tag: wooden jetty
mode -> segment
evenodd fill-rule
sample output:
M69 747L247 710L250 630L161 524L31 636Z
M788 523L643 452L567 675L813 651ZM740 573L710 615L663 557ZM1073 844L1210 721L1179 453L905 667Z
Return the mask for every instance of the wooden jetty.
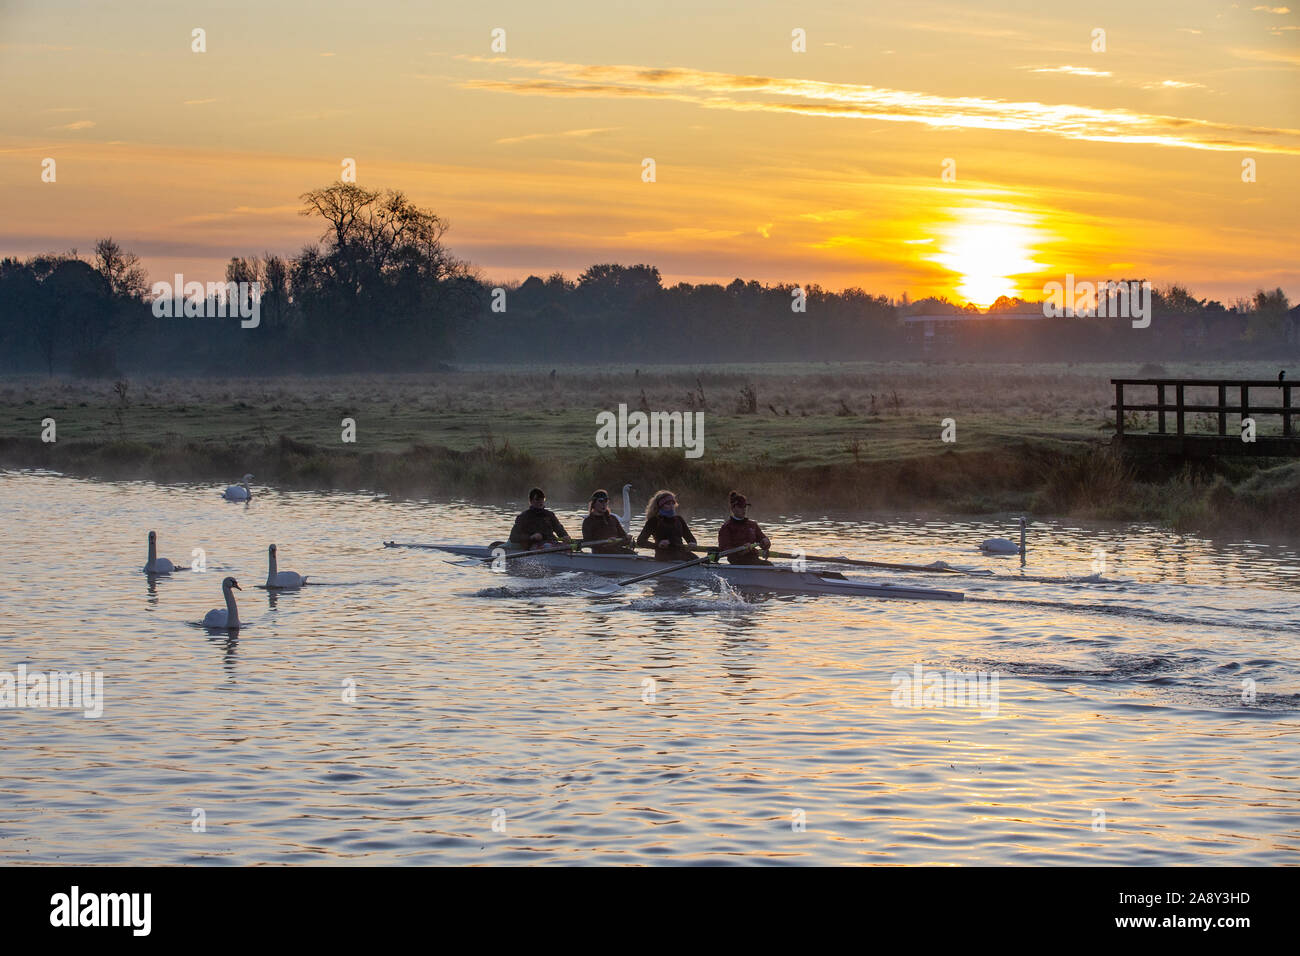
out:
M1282 380L1145 378L1110 380L1115 389L1115 433L1113 441L1127 451L1155 453L1181 457L1240 456L1281 457L1300 456L1300 441L1294 421L1300 412L1292 403L1293 383ZM1155 412L1156 431L1136 432L1124 422L1127 412ZM1241 422L1248 417L1256 421L1255 441L1243 441ZM1155 389L1142 397L1154 397L1154 401L1133 401L1137 389ZM1208 402L1203 393L1213 390ZM1205 430L1207 417L1212 430ZM1230 417L1235 430L1229 431ZM1277 418L1282 423L1278 434ZM1175 428L1169 429L1171 417Z

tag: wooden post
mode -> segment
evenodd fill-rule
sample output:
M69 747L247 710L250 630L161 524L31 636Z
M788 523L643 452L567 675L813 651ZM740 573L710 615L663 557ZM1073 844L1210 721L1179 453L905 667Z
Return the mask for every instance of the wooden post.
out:
M1180 437L1184 435L1185 428L1184 419L1185 412L1184 405L1184 384L1180 382L1176 384L1176 399L1177 433Z
M1288 384L1282 384L1283 426L1283 435L1289 438L1292 434L1291 413L1291 386Z
M1249 387L1244 384L1240 384L1240 403L1241 407L1240 412L1241 420L1244 421L1249 415Z
M1226 403L1226 385L1221 382L1218 386L1218 403L1219 407L1218 418L1218 432L1220 436L1226 436L1226 424L1227 420Z
M1165 385L1161 382L1157 387L1158 421L1158 430L1160 434L1166 434L1165 397Z
M1123 400L1124 388L1122 382L1115 382L1116 430L1116 437L1122 437L1124 433L1124 405Z

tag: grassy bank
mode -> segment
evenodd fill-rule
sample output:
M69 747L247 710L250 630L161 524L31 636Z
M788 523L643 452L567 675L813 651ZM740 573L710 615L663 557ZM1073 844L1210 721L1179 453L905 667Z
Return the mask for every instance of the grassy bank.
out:
M517 502L531 484L543 484L555 500L584 498L592 487L634 484L639 497L659 487L673 487L700 511L719 511L727 489L740 486L761 502L762 514L847 509L870 511L925 510L955 513L1022 511L1043 515L1154 521L1189 531L1300 536L1300 464L1231 463L1212 470L1155 473L1125 464L1108 449L1110 377L1137 372L1125 366L956 366L889 364L585 370L476 369L423 376L136 381L115 392L114 383L19 379L0 381L0 464L117 479L227 483L250 471L263 483L289 488L366 489L404 496L471 496ZM705 454L688 460L680 450L600 450L594 444L596 413L619 405L705 411ZM1170 368L1169 374L1260 374L1263 370ZM940 441L943 418L956 420L957 442ZM57 442L39 440L45 418L56 420ZM356 420L356 442L342 442L343 418Z

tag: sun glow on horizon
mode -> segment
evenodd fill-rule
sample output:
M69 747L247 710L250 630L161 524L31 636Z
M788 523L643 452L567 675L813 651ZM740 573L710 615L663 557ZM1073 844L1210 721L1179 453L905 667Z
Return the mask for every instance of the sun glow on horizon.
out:
M1033 259L1034 248L1042 239L1036 227L1037 217L1024 211L996 205L978 205L955 210L952 222L937 229L938 251L925 257L957 275L951 287L969 303L986 308L1001 296L1015 297L1020 291L1016 278L1040 270L1043 265Z

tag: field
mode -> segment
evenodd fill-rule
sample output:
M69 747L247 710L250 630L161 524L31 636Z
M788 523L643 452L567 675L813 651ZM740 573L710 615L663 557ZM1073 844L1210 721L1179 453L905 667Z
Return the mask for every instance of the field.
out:
M38 467L103 477L227 483L250 471L259 482L287 487L362 489L409 496L487 496L517 502L532 484L544 484L553 500L579 500L598 483L615 489L628 480L643 494L666 484L690 498L721 496L734 484L759 497L767 510L930 510L950 512L1022 511L1120 519L1147 519L1201 531L1257 528L1296 534L1297 519L1287 500L1300 484L1297 464L1230 463L1212 472L1139 473L1110 452L1112 377L1154 374L1275 378L1277 369L1250 363L1142 368L1130 365L977 365L927 363L772 364L768 365L588 368L467 367L439 374L258 379L137 379L126 382L25 378L0 379L0 465ZM597 449L596 414L624 403L632 410L705 411L704 456L688 460L681 450ZM57 442L41 443L42 420L55 419ZM941 420L955 420L956 442L941 441ZM343 442L343 419L355 419L355 442Z

